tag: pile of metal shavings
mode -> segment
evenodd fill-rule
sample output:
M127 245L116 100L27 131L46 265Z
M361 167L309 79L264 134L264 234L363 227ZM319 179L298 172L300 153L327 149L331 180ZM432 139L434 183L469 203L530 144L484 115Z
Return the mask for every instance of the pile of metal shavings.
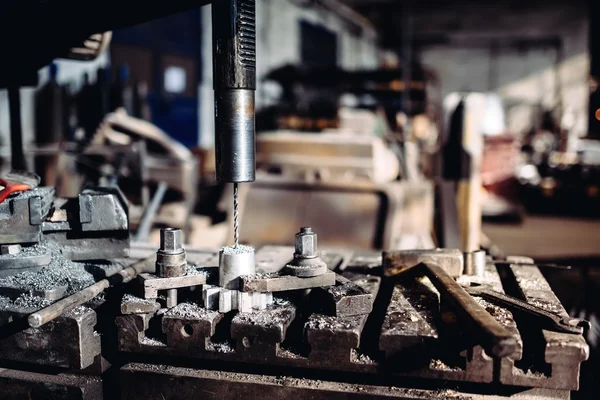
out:
M512 315L509 311L504 308L495 305L478 296L474 296L475 301L480 305L503 326L509 326L514 319L513 319Z
M16 299L15 299L13 304L18 307L26 309L35 309L35 310L51 305L52 301L41 297L35 296L30 293L26 293L21 295Z
M279 273L273 272L275 273L257 273L250 275L244 275L243 278L246 283L251 283L258 280L268 279L280 277L281 276Z
M352 349L351 352L351 362L361 364L374 364L377 362L374 360L369 356L365 354L361 353L356 349Z
M49 192L53 191L55 191L46 187L39 187L32 189L21 192L20 192L13 197L21 199L26 199L34 197L43 197L47 196Z
M234 350L228 342L212 342L209 344L207 344L207 349L213 351L221 353L232 353L235 351Z
M142 303L146 304L153 305L156 303L156 299L147 299L139 297L129 294L124 294L121 301L122 304L130 303L134 302L135 303Z
M271 303L270 307L283 307L287 306L292 305L292 302L290 300L283 298L274 296L272 304Z
M290 320L290 315L293 311L288 308L282 307L272 307L262 310L249 313L238 313L235 317L235 321L245 324L254 325L258 325L264 327L268 327L282 325Z
M342 330L346 330L355 328L358 324L357 321L363 316L353 317L346 317L342 318L331 316L327 316L319 314L313 314L309 320L307 324L308 329L337 331Z
M145 336L145 337L142 338L140 342L144 345L158 347L166 347L166 344L158 340L150 338Z
M73 262L64 258L60 252L60 246L53 243L42 243L37 245L38 249L30 251L50 251L51 255L51 261L49 265L45 266L39 271L35 272L27 271L16 275L5 277L0 279L0 286L15 288L24 291L38 291L51 290L61 286L67 286L66 295L69 295L95 283L93 275L85 270L85 264Z
M457 371L461 371L461 369L457 367L450 366L445 363L441 360L437 359L432 359L429 364L429 368L435 370Z
M38 243L34 245L26 247L22 247L20 252L16 254L8 254L0 255L0 259L15 259L29 257L40 256L46 254L51 251L55 249L55 247L53 244L45 243Z
M11 302L13 306L30 310L39 309L47 306L54 302L41 297L35 296L32 292L43 292L66 286L66 291L63 297L68 296L85 288L95 283L93 275L85 270L86 264L66 260L61 253L61 248L57 243L46 242L23 248L20 253L9 257L16 258L27 256L38 255L50 253L52 261L37 272L27 271L14 275L0 278L0 286L16 289L25 292ZM103 293L88 303L90 307L103 301ZM0 307L5 307L10 305L3 306L0 302Z
M221 248L221 250L224 254L228 255L232 255L250 253L254 253L254 248L250 246L244 245L239 245L235 246L226 246Z
M196 304L190 303L181 303L173 308L172 308L165 313L165 316L179 318L189 320L201 320L212 319L216 317L219 313L215 311L208 310Z

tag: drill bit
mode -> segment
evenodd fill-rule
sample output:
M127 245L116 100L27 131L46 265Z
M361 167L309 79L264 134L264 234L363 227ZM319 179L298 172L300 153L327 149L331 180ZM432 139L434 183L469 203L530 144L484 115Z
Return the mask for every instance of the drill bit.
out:
M233 204L234 208L233 208L234 230L234 247L238 248L237 247L239 242L239 232L238 211L239 204L238 195L238 183L234 183L234 200Z

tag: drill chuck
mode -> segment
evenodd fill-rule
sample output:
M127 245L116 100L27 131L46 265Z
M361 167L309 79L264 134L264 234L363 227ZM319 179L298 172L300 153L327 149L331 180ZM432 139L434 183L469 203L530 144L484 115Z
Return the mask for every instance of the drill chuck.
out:
M255 180L255 141L254 96L256 85L256 43L255 0L220 0L212 3L213 47L213 75L215 95L215 142L217 179L222 182L250 182Z

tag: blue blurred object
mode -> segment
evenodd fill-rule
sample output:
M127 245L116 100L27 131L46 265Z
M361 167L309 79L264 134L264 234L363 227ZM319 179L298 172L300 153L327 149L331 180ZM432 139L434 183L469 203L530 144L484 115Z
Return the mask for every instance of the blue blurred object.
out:
M148 100L151 108L152 122L174 139L189 147L197 146L198 142L198 99L194 97L186 97L180 96L169 98L154 93L148 96Z

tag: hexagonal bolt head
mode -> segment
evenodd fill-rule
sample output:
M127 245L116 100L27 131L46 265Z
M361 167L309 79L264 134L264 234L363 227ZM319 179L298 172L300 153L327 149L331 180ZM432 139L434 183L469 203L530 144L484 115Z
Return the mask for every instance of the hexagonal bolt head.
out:
M10 245L4 245L0 246L0 254L5 255L15 255L20 253L22 249L21 245L19 244L14 244Z
M167 253L178 253L183 251L182 242L182 232L180 229L172 228L166 228L160 230L160 250Z
M313 232L310 227L303 227L300 232L295 235L295 255L302 257L314 257L318 255L317 240L317 234Z

